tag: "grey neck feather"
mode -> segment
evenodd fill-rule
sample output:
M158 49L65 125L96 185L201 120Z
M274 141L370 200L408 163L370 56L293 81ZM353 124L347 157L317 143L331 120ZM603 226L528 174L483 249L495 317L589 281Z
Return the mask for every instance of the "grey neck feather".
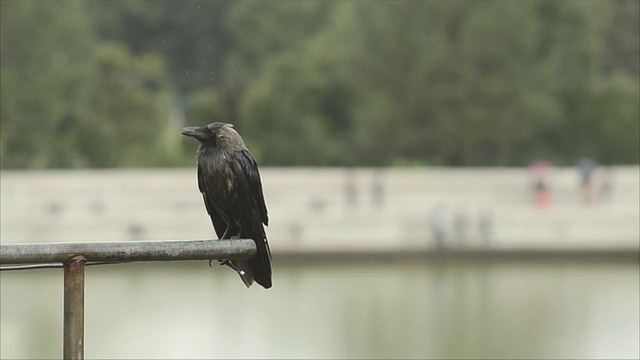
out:
M226 126L218 130L216 143L207 144L201 144L198 149L197 154L198 159L207 160L211 161L219 157L224 157L243 150L248 150L242 138L234 129L229 126Z

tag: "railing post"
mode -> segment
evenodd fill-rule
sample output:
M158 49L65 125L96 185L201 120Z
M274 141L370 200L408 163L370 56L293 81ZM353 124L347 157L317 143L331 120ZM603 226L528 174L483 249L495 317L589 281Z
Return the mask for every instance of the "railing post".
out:
M66 360L71 359L76 360L80 360L84 358L84 280L84 274L86 259L82 256L75 256L64 262L64 325L63 340L63 358Z
M247 260L255 256L257 251L255 241L251 239L227 239L225 240L182 240L107 242L61 243L9 244L0 244L0 270L21 270L37 268L57 267L62 263L64 270L64 290L63 359L81 360L84 358L84 266L110 263L144 261L208 260L214 259Z

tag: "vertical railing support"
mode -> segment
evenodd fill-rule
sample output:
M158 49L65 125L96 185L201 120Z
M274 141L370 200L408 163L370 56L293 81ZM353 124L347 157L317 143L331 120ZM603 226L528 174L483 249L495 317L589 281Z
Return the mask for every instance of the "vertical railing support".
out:
M64 262L64 312L63 353L63 358L66 360L71 359L76 360L80 360L84 358L84 283L85 274L84 274L86 259L82 256L75 256Z
M102 264L143 261L209 260L213 259L246 260L253 258L257 252L255 241L251 239L228 239L224 240L180 240L62 243L8 244L0 244L0 270L22 270L40 268L60 267L61 262L64 269L64 305L63 336L63 359L81 360L84 358L84 298L85 266Z

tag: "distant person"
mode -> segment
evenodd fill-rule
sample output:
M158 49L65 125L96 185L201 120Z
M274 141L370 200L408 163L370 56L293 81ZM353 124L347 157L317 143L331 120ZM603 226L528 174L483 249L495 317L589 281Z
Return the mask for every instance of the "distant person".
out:
M455 213L453 220L453 230L454 236L457 242L459 247L463 247L465 245L467 233L468 225L469 224L467 213L461 210Z
M436 248L443 248L445 240L447 236L448 224L448 219L445 206L440 204L435 207L430 216L429 222Z
M480 215L478 226L481 239L484 246L488 247L490 243L493 230L493 221L492 216L490 211L485 209Z
M615 160L613 156L609 151L605 151L602 155L600 164L599 166L600 184L597 195L599 200L605 202L609 202L613 199L614 176L614 168L613 164Z
M613 192L613 171L610 166L602 167L601 176L601 183L599 189L598 197L600 201L609 202L612 200Z
M371 192L372 198L372 204L375 206L380 206L384 205L385 196L385 192L383 180L384 174L382 169L376 169L373 174L372 193Z
M550 171L551 165L548 161L542 160L533 162L529 167L529 170L533 178L533 182L534 200L537 207L542 208L548 207L551 203L552 198L550 190L548 186L548 175Z
M356 186L355 171L350 168L346 170L345 185L345 199L347 207L351 208L355 208L357 206L358 198L357 190Z
M537 179L535 185L535 199L536 205L540 208L545 208L549 206L551 202L551 196L548 188L547 187L546 182L542 179Z
M583 203L588 204L592 202L594 197L593 175L597 167L597 163L594 159L588 158L583 158L578 161L578 169L580 180L581 190Z
M289 236L292 240L292 243L298 245L303 237L303 225L299 223L301 222L296 221L289 224Z

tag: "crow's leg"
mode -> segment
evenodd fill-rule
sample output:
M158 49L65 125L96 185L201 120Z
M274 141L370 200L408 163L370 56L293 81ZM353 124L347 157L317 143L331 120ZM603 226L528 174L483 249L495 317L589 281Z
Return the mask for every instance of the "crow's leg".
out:
M231 226L227 226L224 233L223 234L219 239L226 239L229 232L231 228ZM224 265L228 260L218 260L218 262L220 265ZM212 265L213 259L211 260L209 260L209 266L212 267Z
M226 265L228 266L235 271L240 275L244 275L245 273L244 271L240 269L232 262L228 260L220 260L217 262L221 265Z
M231 265L229 261L230 260L218 260L219 265L228 265L234 269L234 270L239 271ZM239 234L237 235L231 236L230 240L231 239L240 239ZM226 235L226 232L225 233Z
M223 231L225 232L220 237L220 239L226 239L229 234L229 230L231 230L231 226L227 224L227 228ZM218 264L221 265L226 265L226 263L230 260L218 260ZM210 260L209 261L209 267L211 267L212 262L213 264L213 259L212 259ZM232 236L231 238L233 238Z
M218 264L221 265L226 265L228 266L241 275L244 275L245 273L244 271L239 269L235 264L231 262L227 259L220 259L222 260L218 260ZM225 239L231 227L229 225L225 231L224 235L219 239ZM238 239L240 238L239 234L230 237L230 239ZM209 265L211 268L213 260L209 260Z
M220 238L221 239L226 239L230 229L231 229L231 226L228 226L223 234Z

